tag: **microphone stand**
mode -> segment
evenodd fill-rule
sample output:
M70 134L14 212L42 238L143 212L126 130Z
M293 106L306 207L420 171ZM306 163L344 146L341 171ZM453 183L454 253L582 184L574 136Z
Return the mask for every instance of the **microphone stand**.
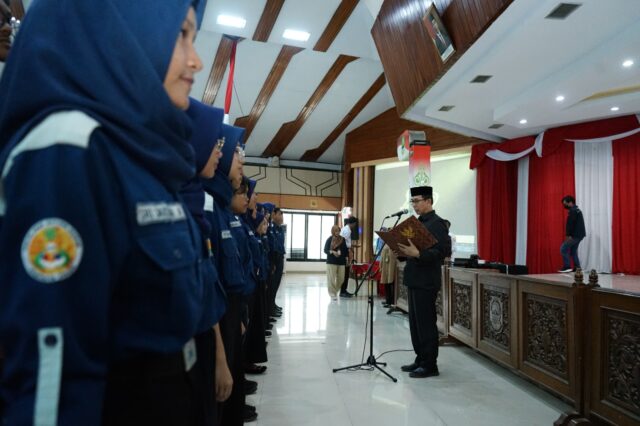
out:
M369 305L369 330L370 334L369 339L369 356L366 361L366 362L345 367L333 369L333 373L340 371L363 367L366 366L376 368L388 377L395 383L398 380L385 371L380 365L386 366L387 364L383 362L378 362L373 354L373 320L374 300L372 286L369 285L368 303ZM386 244L383 239L383 243L370 263L367 272L362 277L357 289L361 287L365 280L369 278L372 270L376 261L379 257L383 249ZM397 225L402 215L398 215L394 227Z

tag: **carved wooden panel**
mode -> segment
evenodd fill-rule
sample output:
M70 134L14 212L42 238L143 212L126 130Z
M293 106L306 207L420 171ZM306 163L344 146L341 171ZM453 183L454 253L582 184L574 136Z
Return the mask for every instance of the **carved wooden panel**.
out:
M472 289L471 285L454 280L452 284L452 324L470 335L472 330L472 306L473 302Z
M606 368L604 372L604 398L613 404L640 416L640 315L633 315L608 311L605 317L606 346L605 355Z
M525 348L525 360L552 374L565 380L569 380L568 373L567 313L567 303L562 300L536 295L528 294L526 298L526 325Z
M444 315L443 296L443 292L439 291L436 298L436 313L438 317L443 317Z
M484 286L482 290L481 301L482 322L481 327L481 338L490 342L495 345L500 347L507 351L511 349L511 333L510 306L511 302L509 294L509 289L505 288L490 286Z
M399 262L396 269L396 283L395 287L396 295L396 306L404 311L408 312L408 291L407 287L403 284L404 274L405 262Z

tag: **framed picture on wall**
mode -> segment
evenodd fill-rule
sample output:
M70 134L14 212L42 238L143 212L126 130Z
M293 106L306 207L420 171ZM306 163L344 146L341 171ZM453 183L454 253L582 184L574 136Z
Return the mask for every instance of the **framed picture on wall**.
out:
M423 24L434 43L442 61L445 62L455 51L452 41L439 15L435 5L431 4L426 13L423 19Z

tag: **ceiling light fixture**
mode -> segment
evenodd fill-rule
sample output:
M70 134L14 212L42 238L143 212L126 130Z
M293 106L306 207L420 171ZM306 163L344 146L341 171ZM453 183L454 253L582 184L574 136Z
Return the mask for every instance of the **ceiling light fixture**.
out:
M518 122L521 124L527 124L527 120L526 119L522 119Z
M623 67L628 68L634 65L634 61L630 59L626 59L622 64Z
M298 41L306 42L309 38L310 37L310 33L304 31L300 31L291 29L286 29L283 34L283 37L287 39Z
M555 98L556 102L561 102L565 100L565 97L563 95L559 95Z
M610 110L614 112L619 111L620 109L619 107L615 106L613 107L611 107Z
M219 15L217 18L217 24L220 25L238 28L244 28L246 25L246 20L242 18L233 16L225 15Z

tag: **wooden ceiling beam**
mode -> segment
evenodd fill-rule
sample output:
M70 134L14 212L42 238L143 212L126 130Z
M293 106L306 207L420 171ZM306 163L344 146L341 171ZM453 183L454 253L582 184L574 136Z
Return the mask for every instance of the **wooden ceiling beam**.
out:
M336 60L298 115L295 121L288 122L283 124L262 154L262 157L281 156L282 154L300 130L341 73L349 63L357 59L356 57L345 55L340 55Z
M213 105L217 96L229 62L233 44L233 40L227 36L223 36L219 44L214 61L205 89L202 99L203 104Z
M317 51L326 52L342 29L360 1L358 0L342 0L324 31L314 46L313 50Z
M357 102L337 126L317 148L311 149L305 152L305 154L301 157L300 161L317 161L344 131L351 123L370 102L375 96L384 86L387 83L383 72L371 86L367 91Z
M254 104L249 115L237 118L234 125L245 129L244 141L248 141L252 132L269 102L288 66L293 56L303 50L303 48L285 45L282 48L270 71Z
M253 41L267 42L282 8L284 4L284 0L267 0L266 4L253 36Z
M24 16L25 12L24 6L22 0L10 0L10 7L13 18L14 17L19 20L22 20Z

